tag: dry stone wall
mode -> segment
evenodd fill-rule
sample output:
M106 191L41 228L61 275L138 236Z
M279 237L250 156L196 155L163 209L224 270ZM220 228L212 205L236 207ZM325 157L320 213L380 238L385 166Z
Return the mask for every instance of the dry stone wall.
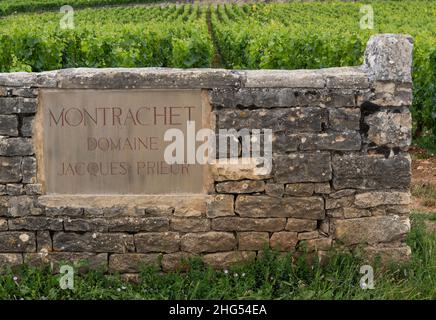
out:
M221 268L253 259L267 246L285 252L299 252L304 249L321 255L333 246L362 250L369 258L379 255L384 259L407 260L411 249L403 242L410 228L408 213L411 160L407 152L411 139L411 116L409 110L412 97L411 65L413 44L410 37L401 35L377 35L369 39L363 66L312 70L267 70L245 71L203 69L187 70L153 68L133 69L74 69L35 73L13 73L0 75L0 267L29 263L33 265L87 260L91 269L100 266L111 272L136 273L142 264L154 264L166 271L176 269L184 258L200 255L206 264ZM205 195L101 196L45 195L43 183L39 178L35 133L42 129L34 124L38 109L38 94L42 88L82 89L123 89L152 88L201 89L207 93L216 129L271 128L273 133L273 170L267 173L256 171L257 159L243 165L233 165L217 162L212 167L214 189Z

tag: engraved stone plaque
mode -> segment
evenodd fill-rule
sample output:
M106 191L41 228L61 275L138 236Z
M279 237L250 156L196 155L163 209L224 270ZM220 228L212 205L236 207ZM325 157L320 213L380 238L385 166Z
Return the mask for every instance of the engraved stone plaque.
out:
M39 125L43 132L40 138L39 172L46 194L192 194L205 193L204 166L197 163L191 164L168 164L164 158L165 148L174 141L164 141L164 134L169 129L180 129L185 137L185 149L187 134L187 121L194 121L197 131L203 127L208 127L209 110L205 105L201 90L151 90L147 89L111 90L51 90L47 89L40 92L39 107Z

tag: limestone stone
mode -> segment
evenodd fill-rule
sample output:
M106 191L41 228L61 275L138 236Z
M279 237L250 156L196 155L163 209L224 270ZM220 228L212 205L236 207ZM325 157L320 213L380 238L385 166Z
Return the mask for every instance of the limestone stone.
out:
M5 98L0 98L0 109L2 114L28 114L36 112L37 101L33 98L11 97L7 97Z
M377 106L389 108L405 107L409 107L412 103L412 85L409 83L405 84L397 83L386 81L376 81L373 86L374 88L374 95L367 99L373 104Z
M18 136L18 120L16 115L0 115L0 135L11 136Z
M59 272L62 265L68 265L73 266L75 271L82 273L88 272L90 270L95 270L106 271L107 269L108 253L70 252L39 252L37 253L28 253L24 254L24 263L33 266L38 266L49 265L55 273Z
M269 248L269 236L268 232L240 232L242 233L238 233L238 249L241 250L254 251L261 250L265 249L265 246Z
M59 231L63 229L63 220L58 218L36 217L21 217L23 218L9 219L8 223L10 230L44 230Z
M369 86L368 76L364 71L357 67L343 67L339 68L333 68L321 69L326 79L326 84L327 88L350 88L354 89L359 88L368 88Z
M329 111L329 129L340 131L349 130L353 131L354 130L358 131L360 128L360 123L361 113L360 109L346 108L330 108Z
M223 216L231 216L235 215L234 212L234 195L226 195L220 194L215 196L212 198L207 200L206 204L207 208L206 210L206 214L208 218L213 218Z
M25 137L31 137L33 134L33 125L34 117L32 116L25 116L27 117L23 117L23 119L21 129L21 134Z
M56 207L45 207L45 212L47 216L61 216L74 217L78 217L83 216L84 212L85 211L81 208L72 207L66 206L60 206Z
M215 181L238 180L242 180L246 179L253 180L258 180L267 179L271 177L271 167L264 159L260 158L240 158L238 159L220 159L212 164L212 170Z
M411 257L412 252L409 246L404 245L396 247L392 246L369 246L364 248L363 251L365 256L369 261L374 262L380 260L382 265L387 265L391 263L407 262Z
M7 184L6 187L6 193L9 195L15 195L13 196L23 195L24 193L24 189L22 184Z
M270 239L270 245L273 249L281 251L294 251L298 241L298 236L297 232L287 232L283 231L281 232L277 232L273 233Z
M0 219L0 231L4 231L8 230L8 221L5 219Z
M20 157L4 157L0 156L0 183L9 183L20 182L22 178L21 167L22 158Z
M323 72L318 70L250 70L245 72L246 79L245 80L244 87L248 88L267 87L273 88L277 87L282 88L324 88L326 83Z
M304 244L298 247L300 248L309 251L324 251L329 250L332 246L332 239L330 238L326 238L321 238L305 240L304 239Z
M162 270L166 272L171 271L187 271L189 268L189 260L195 258L196 256L195 254L184 252L176 252L174 253L164 254L162 258L161 265L162 263Z
M355 205L360 208L366 208L375 207L381 205L406 205L410 204L411 200L411 196L409 192L403 192L391 191L393 192L385 191L372 191L370 192L361 193L356 195Z
M274 167L274 177L278 183L288 183L311 182L325 182L330 180L332 176L332 172L330 154L326 152L317 152L313 153L294 153L287 155L275 155L273 159Z
M280 198L283 196L284 192L284 185L282 184L267 182L269 183L265 184L265 193L270 196L272 197L276 197Z
M265 185L264 181L242 180L240 181L231 181L221 182L217 184L216 185L216 191L220 193L250 193L263 192L265 189Z
M124 217L108 220L107 219L108 228L109 232L133 232L148 231L152 232L167 231L169 230L169 222L168 218L162 217L136 218L138 217Z
M36 234L37 251L40 252L51 252L53 249L52 241L50 233L50 231L37 231Z
M8 253L11 252L32 252L36 251L36 246L35 235L33 232L8 231L4 232L0 232L0 252Z
M350 207L354 205L355 199L354 195L350 195L352 196L346 196L338 198L331 198L329 197L325 199L325 208L328 209L334 209L339 208Z
M324 202L323 198L317 196L311 197L298 197L276 198L264 196L241 195L237 197L235 205L235 210L239 215L241 217L260 218L283 217L289 217L307 219L321 219L325 216L324 209Z
M377 112L365 118L365 123L369 126L368 135L368 140L380 146L397 147L403 148L408 147L411 143L412 120L410 112L399 113L385 112Z
M171 229L175 231L184 232L202 232L209 231L211 227L210 226L210 221L209 219L201 218L172 218L170 222Z
M288 231L298 232L311 231L315 230L317 227L317 222L316 220L296 219L292 218L288 218L287 221L285 229Z
M31 197L23 195L24 196L16 196L10 197L8 207L8 215L12 217L21 217L31 215L38 215L42 213L42 209L34 207L34 199Z
M176 232L151 232L147 233L139 233L134 235L134 240L137 253L138 252L144 253L153 252L157 252L170 253L179 251L180 245L180 235Z
M219 218L212 219L212 229L219 231L265 231L269 232L280 231L284 229L286 224L286 218L266 218L258 219L235 217L223 217Z
M123 254L111 254L109 257L109 271L113 273L115 272L122 273L131 273L140 272L141 268L149 266L160 267L159 258L159 254L148 254L128 253Z
M331 187L329 182L324 182L322 183L315 183L314 186L314 192L317 194L330 194L331 192Z
M96 88L100 89L153 88L173 88L180 89L187 88L191 89L196 88L202 89L241 86L242 74L238 71L219 69L203 69L205 68L183 70L179 69L158 68L155 67L151 68L80 68L60 70L50 77L55 79L58 83L59 88Z
M408 35L380 34L382 35L373 35L369 40L365 52L365 61L364 66L370 76L371 80L383 81L406 82L411 82L412 80L411 72L412 66L412 60L413 42L412 38Z
M346 154L348 155L334 155L332 160L333 174L333 186L337 189L353 188L366 189L401 188L408 188L410 184L411 174L411 160L409 155L401 154L386 158L382 155Z
M203 262L207 265L217 269L222 269L231 267L237 265L245 264L254 261L256 257L256 253L251 251L231 251L229 252L223 252L207 254L203 256Z
M6 267L12 267L21 265L23 262L23 258L21 254L11 253L0 253L0 269L4 269ZM0 272L1 274L1 270Z
M232 233L211 231L210 232L200 233L189 233L181 237L181 250L183 251L195 253L214 252L226 251L233 250L236 246L237 242L236 239Z
M302 232L298 233L298 240L306 240L315 239L319 238L319 232L317 231L311 231L309 232Z
M122 253L134 251L133 237L132 235L117 233L106 233L90 232L81 234L69 232L56 232L53 237L53 249L57 251L84 252L109 253L111 252L116 253Z
M390 216L370 217L351 219L339 220L335 220L334 227L336 239L348 245L351 245L361 243L370 243L389 242L398 240L402 240L410 229L410 221L406 218L402 218L395 216Z
M33 154L33 147L31 139L25 138L16 137L8 138L4 137L0 137L0 156L24 156Z
M36 159L33 157L23 157L22 164L22 182L25 183L30 183L32 184L36 182Z
M24 185L24 191L26 195L40 195L43 193L43 189L42 184L28 184Z
M310 196L313 194L314 190L314 184L310 183L297 183L293 184L287 184L285 187L285 194L293 196Z
M233 128L237 130L244 129L259 129L266 128L270 129L274 132L279 132L284 130L295 133L306 132L321 132L323 124L327 123L328 119L327 111L323 108L307 107L296 107L294 108L255 109L254 110L240 109L222 109L217 111L217 122L218 128Z

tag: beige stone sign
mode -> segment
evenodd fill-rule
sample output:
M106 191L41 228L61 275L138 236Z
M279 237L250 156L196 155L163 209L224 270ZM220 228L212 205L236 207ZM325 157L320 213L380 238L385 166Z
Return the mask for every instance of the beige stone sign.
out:
M41 90L40 95L37 125L42 131L39 139L39 172L46 194L133 194L137 195L152 194L197 194L206 192L206 175L204 166L197 164L168 164L164 158L165 148L173 141L163 141L166 130L174 128L179 129L187 136L187 121L195 121L196 130L210 126L208 121L210 110L200 90L151 90L145 89L131 90L57 90Z

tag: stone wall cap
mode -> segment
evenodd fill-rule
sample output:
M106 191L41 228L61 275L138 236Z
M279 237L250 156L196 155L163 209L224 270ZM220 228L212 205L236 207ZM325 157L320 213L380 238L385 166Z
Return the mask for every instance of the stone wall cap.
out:
M365 59L363 67L364 71L368 72L369 76L372 81L386 81L403 82L408 83L412 82L412 74L411 76L412 66L413 38L410 35L402 34L381 34L377 35L373 35L368 41L365 52Z

